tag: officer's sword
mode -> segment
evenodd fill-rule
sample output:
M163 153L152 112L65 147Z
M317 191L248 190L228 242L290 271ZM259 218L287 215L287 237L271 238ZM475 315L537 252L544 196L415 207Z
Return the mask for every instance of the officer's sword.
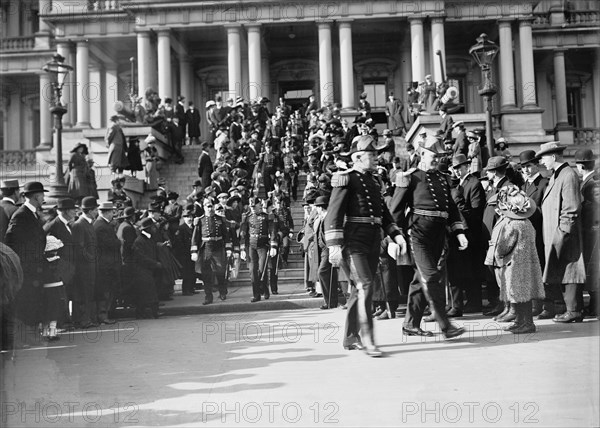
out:
M267 252L265 259L265 263L261 277L261 281L264 281L265 277L265 272L266 274L269 258L269 256Z

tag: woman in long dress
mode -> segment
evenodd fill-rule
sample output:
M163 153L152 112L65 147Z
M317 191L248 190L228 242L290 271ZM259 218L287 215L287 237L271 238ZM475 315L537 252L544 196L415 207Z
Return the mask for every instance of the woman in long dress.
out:
M78 143L71 151L72 155L68 164L69 175L68 186L68 194L79 203L83 197L90 196L90 191L88 183L89 167L85 155L89 153L86 145L82 143Z
M115 115L110 118L110 122L105 138L106 145L109 149L108 156L108 162L113 173L116 173L118 178L123 177L123 170L129 167L129 162L127 157L126 142L125 136L119 124L119 117Z

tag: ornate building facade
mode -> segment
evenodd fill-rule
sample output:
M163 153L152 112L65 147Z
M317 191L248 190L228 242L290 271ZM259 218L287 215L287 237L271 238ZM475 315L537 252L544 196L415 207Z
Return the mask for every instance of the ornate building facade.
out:
M58 51L74 69L64 87L63 100L69 109L63 120L67 141L83 139L83 130L104 128L117 100L127 100L130 93L142 94L150 86L163 98L183 95L203 110L205 102L219 93L251 99L264 95L273 101L284 95L291 104L302 102L308 93L314 93L321 102L336 102L348 113L357 107L359 94L365 90L375 111L382 111L388 92L403 100L407 87L431 73L436 83L446 78L459 89L459 99L466 113L481 113L485 107L479 94L481 71L468 52L482 32L499 45L499 54L491 72L499 92L494 98L495 134L515 143L537 144L555 137L568 144L597 146L600 124L600 7L597 1L548 0L458 1L445 0L341 1L169 1L1 0L2 31L0 45L0 149L4 154L3 160L46 149L52 146L52 128L49 107L49 78L41 68Z

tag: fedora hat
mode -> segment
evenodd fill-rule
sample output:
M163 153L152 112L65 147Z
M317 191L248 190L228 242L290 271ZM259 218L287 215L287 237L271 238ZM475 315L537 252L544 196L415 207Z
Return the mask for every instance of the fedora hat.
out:
M465 154L459 154L453 157L451 166L452 168L456 168L464 164L470 163L470 161Z
M486 171L492 171L500 168L507 167L509 164L508 160L503 156L494 156L489 159L487 164L485 168L483 169Z
M590 149L580 149L575 153L574 158L575 163L591 163L595 161L595 157L592 150Z
M202 183L201 180L198 179L194 181L193 186L194 187L202 187Z
M541 157L545 155L561 152L562 152L568 147L559 143L561 142L555 141L554 142L550 142L542 144L541 143L540 150L541 151L536 152L536 157Z
M140 224L140 229L143 230L151 228L154 224L154 222L151 218L147 217L142 220Z
M536 203L515 185L508 185L501 188L497 195L497 207L504 216L513 219L526 219L532 216L537 207Z
M136 212L135 208L131 207L128 207L124 209L121 215L116 218L119 219L124 219L129 218L134 216Z
M116 209L112 202L101 202L98 208L101 211L108 211Z
M20 187L19 182L18 180L3 180L0 184L0 188L5 189L17 189Z
M531 163L536 163L539 159L536 155L535 151L533 150L528 150L521 152L519 155L519 164L521 165L525 165Z
M84 209L93 209L98 207L97 203L96 198L92 197L93 196L83 197L81 204L81 208Z
M226 203L230 206L234 203L232 202L239 201L237 202L241 201L241 197L239 195L235 194L229 197Z
M80 142L76 144L74 148L69 152L74 153L78 150L78 149L82 147L86 149L87 149L87 145L81 142Z
M43 184L40 182L28 182L24 184L24 185L22 193L26 195L28 194L42 192L48 192L48 190L44 189Z
M69 198L62 198L64 199L59 199L57 202L57 209L60 210L76 209L75 201L73 199Z

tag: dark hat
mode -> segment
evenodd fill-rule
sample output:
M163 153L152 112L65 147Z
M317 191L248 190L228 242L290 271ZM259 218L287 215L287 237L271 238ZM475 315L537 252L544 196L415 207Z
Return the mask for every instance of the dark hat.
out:
M193 186L194 187L202 187L202 183L200 179L198 179L194 181Z
M452 160L452 168L456 168L461 165L465 164L470 163L470 161L465 154L459 154L455 156L454 156Z
M159 204L153 203L152 203L148 205L148 207L147 211L150 212L161 212L162 210Z
M81 142L80 142L76 144L74 148L69 152L74 153L80 148L83 147L86 149L87 149L87 145Z
M316 201L317 197L320 196L320 192L314 189L312 189L307 193L306 198L305 198L307 203L312 204Z
M185 96L179 95L177 97L177 101L183 101L185 100Z
M0 188L5 189L17 189L20 187L19 182L18 180L3 180L0 185Z
M595 157L592 150L590 149L581 149L575 152L574 159L575 163L592 163L595 161Z
M486 171L492 171L501 168L507 167L509 164L508 160L503 156L494 156L489 159L487 165L484 169Z
M57 202L57 209L60 210L76 209L75 201L73 199L69 198L62 198L64 199L59 199Z
M266 97L263 96L260 100L260 103L267 103L271 101Z
M179 198L179 194L175 192L171 191L172 192L168 192L167 196L167 200L177 200Z
M136 212L135 208L131 207L126 207L123 211L121 215L116 218L119 219L124 219L129 218L134 216Z
M383 143L379 144L372 135L363 135L355 137L352 141L352 145L350 150L350 154L355 153L366 151L376 152L387 147L387 144Z
M327 183L331 182L331 180L328 174L324 173L323 173L319 176L318 181L320 182Z
M528 150L521 152L519 155L519 163L520 165L524 165L535 162L536 164L539 159L540 158L537 158L534 150Z
M96 198L92 197L93 196L83 197L81 204L81 208L84 209L93 209L98 207L97 203Z
M240 168L236 168L230 172L234 176L241 178L245 178L248 174L247 170Z
M140 224L140 229L143 230L151 228L154 224L154 222L151 218L147 217L142 220Z
M24 184L24 185L22 193L26 195L28 194L40 192L46 192L49 190L44 189L43 184L39 182L28 182Z
M317 197L314 203L315 206L322 206L327 207L329 203L329 196L321 196Z
M359 98L362 99L366 99L368 95L366 92L364 92L360 94Z
M233 195L229 197L226 203L230 206L234 203L232 202L239 201L237 202L241 201L241 197L238 195Z

